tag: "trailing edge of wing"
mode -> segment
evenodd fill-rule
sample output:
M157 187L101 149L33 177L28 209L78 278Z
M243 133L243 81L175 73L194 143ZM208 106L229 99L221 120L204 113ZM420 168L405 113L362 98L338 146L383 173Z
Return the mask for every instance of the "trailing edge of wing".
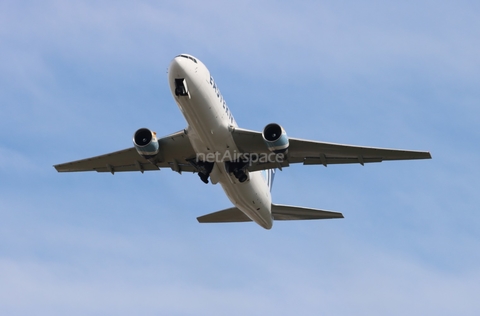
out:
M324 219L343 218L343 214L341 213L322 210L300 207L284 205L272 204L272 215L275 220L303 220ZM252 220L236 207L232 207L227 209L201 216L197 218L198 222L203 223L247 222Z

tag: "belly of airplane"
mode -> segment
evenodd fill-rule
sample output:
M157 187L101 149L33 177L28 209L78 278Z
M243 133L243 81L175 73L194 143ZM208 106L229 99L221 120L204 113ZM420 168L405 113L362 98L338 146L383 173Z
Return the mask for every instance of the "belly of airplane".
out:
M208 82L199 78L198 74L194 74L192 79L188 74L183 74L188 85L189 97L174 97L188 124L187 133L194 149L198 155L214 155L220 159L215 161L216 167L213 183L219 182L231 202L255 222L265 228L270 229L273 224L271 212L271 198L269 188L260 172L251 172L247 181L241 183L232 175L227 172L225 165L221 160L225 157L235 157L239 152L231 134L229 121L223 112L223 108L212 88Z

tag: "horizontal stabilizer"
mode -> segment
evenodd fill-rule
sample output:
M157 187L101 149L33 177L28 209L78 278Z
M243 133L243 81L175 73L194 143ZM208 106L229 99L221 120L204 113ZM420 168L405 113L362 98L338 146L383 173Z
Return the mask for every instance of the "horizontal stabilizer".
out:
M272 204L272 213L274 220L303 220L324 219L343 218L343 214L341 213L302 207ZM251 221L241 210L235 207L232 207L224 210L198 217L197 220L201 223L242 222L246 222Z
M252 220L245 215L242 211L235 207L227 209L212 213L203 216L197 217L198 223L210 223L231 222L247 222Z
M272 204L272 214L275 220L302 220L323 219L344 218L342 213L328 211L309 208L293 206Z

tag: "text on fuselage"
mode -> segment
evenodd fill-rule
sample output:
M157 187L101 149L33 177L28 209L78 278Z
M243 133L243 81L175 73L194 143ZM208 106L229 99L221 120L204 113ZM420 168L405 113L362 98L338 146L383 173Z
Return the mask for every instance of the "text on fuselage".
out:
M232 114L227 105L225 100L222 95L212 76L210 76L210 83L214 90L217 96L222 104L228 118L231 124L237 125L233 123L235 122L235 121Z

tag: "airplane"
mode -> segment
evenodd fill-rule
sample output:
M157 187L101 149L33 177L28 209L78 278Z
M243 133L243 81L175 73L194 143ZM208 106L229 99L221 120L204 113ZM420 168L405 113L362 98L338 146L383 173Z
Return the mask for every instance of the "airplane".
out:
M186 172L197 173L202 182L215 184L220 183L225 193L234 206L223 210L198 217L199 223L244 222L252 221L266 229L271 229L275 220L302 220L344 218L342 213L303 207L276 204L272 203L271 191L276 169L281 170L291 164L301 163L305 165L323 165L356 163L361 164L394 160L431 159L430 152L364 147L290 138L282 126L276 123L267 124L262 132L243 129L238 126L216 82L205 65L197 58L188 54L180 54L171 61L168 70L168 79L172 96L187 122L186 128L172 134L159 138L155 132L147 128L140 128L133 134L133 147L115 152L81 160L60 164L54 166L58 172L94 171L111 173L133 171L141 172L158 170L168 168L179 173Z

